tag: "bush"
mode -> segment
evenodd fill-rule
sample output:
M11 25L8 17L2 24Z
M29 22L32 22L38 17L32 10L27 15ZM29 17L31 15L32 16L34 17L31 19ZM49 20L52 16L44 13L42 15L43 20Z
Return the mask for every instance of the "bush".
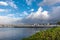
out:
M60 25L60 22L58 22L56 23Z
M60 27L56 27L58 28L53 28L43 31L38 32L35 34L27 38L23 38L22 40L60 40Z

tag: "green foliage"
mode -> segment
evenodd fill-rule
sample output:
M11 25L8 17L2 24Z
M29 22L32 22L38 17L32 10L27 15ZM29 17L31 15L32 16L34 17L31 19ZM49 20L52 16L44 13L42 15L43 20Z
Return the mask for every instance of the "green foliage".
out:
M23 38L22 40L60 40L60 27L56 27L58 28L53 28L43 31L38 32L35 34L27 38Z
M60 25L60 21L58 22L56 23Z

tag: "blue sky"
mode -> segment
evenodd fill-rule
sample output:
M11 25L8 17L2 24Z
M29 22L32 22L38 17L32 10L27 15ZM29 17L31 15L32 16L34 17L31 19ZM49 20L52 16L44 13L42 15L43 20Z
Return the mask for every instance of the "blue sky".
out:
M29 23L29 24L32 23L42 23L50 22L54 21L52 22L60 21L60 17L59 19L60 15L60 10L59 12L60 8L60 0L0 0L0 23L3 23L1 24L6 23L17 23L22 24L26 23L24 24Z

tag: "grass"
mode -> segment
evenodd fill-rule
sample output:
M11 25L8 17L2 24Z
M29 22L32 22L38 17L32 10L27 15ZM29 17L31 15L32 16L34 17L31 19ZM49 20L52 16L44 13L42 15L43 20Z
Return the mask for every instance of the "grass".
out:
M23 38L22 40L60 40L60 27L54 27L56 28L51 28L44 31L36 32L38 33L34 34L31 36L27 38Z

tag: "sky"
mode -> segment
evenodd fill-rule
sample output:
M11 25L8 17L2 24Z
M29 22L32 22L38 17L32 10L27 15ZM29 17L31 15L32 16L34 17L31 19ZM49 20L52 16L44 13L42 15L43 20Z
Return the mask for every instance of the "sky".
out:
M41 23L46 23L51 22L56 23L54 22L60 21L60 17L59 19L60 15L60 0L0 0L0 24L28 24Z

